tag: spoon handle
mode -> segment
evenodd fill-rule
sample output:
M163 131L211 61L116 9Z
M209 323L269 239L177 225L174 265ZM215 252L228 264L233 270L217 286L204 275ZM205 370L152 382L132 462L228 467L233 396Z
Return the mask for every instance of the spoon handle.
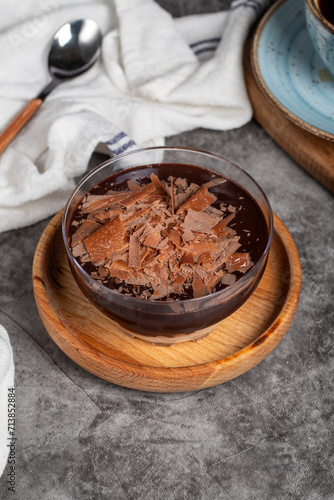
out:
M0 136L0 152L1 154L4 150L28 121L40 106L42 104L43 100L39 98L33 98L22 110L14 119Z

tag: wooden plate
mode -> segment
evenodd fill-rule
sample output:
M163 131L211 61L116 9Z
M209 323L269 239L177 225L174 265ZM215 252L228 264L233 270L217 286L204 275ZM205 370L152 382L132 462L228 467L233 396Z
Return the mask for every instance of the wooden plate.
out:
M128 388L156 392L182 392L210 387L234 378L255 366L275 348L287 332L296 311L300 292L301 274L298 252L290 234L278 217L274 217L275 229L267 267L263 277L255 292L241 308L217 326L209 336L196 342L185 342L167 347L157 346L139 339L129 337L121 332L112 321L95 308L80 291L70 271L61 234L61 211L52 220L45 230L36 249L33 266L33 282L35 298L39 313L47 331L62 351L83 368L108 381Z

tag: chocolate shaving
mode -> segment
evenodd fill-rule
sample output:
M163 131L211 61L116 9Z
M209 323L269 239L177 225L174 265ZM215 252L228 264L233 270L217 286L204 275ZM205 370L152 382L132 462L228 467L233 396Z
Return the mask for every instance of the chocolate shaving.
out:
M77 258L78 257L83 257L87 252L85 245L82 243L78 243L72 247L72 252L73 256Z
M129 266L135 269L140 267L140 242L138 234L134 233L130 235L129 242L129 256L128 260L129 262Z
M202 185L204 186L202 187L206 187L208 189L219 185L226 182L226 179L222 178L216 178L209 181Z
M124 248L128 245L125 241L126 231L126 227L119 217L117 217L104 225L85 239L83 240L92 262L97 262L102 259L106 258Z
M138 191L142 188L141 187L137 182L132 179L129 179L127 182L128 189L131 191Z
M174 179L172 176L171 181L171 185L170 189L171 193L170 195L171 199L171 204L170 202L171 208L171 212L174 217L175 211L175 198L174 183Z
M204 233L212 233L211 228L217 225L217 219L208 214L204 212L199 212L192 210L194 209L189 208L185 217L183 226L192 231Z
M210 193L206 187L203 186L195 192L188 200L179 207L178 213L187 211L187 210L191 209L199 212L204 210L214 202L217 198L211 193Z
M74 233L71 238L71 244L73 247L82 242L84 238L85 238L95 231L96 229L100 227L100 224L94 221L84 220L81 225L78 226L76 231Z
M248 253L240 253L234 252L236 253L231 254L226 262L226 268L229 272L233 272L238 271L242 273L244 273L254 265L252 261L251 262L250 257Z
M227 273L223 276L222 280L222 283L229 286L235 283L236 279L236 275L231 274Z

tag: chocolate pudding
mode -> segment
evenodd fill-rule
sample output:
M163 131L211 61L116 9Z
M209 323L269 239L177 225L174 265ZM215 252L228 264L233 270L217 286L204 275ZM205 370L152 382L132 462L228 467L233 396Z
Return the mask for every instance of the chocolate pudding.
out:
M185 333L207 328L220 320L228 315L238 308L251 294L264 270L264 265L257 279L253 278L225 301L215 300L219 292L231 287L248 274L262 257L268 241L268 227L260 207L256 200L239 185L216 172L192 165L169 163L137 167L112 175L92 188L77 205L72 215L67 236L68 245L77 262L89 277L96 281L96 286L85 287L81 274L72 269L77 280L89 298L121 326L127 330L148 335ZM166 315L157 308L157 312L148 311L145 304L149 302L168 303L170 314ZM104 288L124 296L124 303L107 298ZM192 304L204 297L212 298L203 309L195 310ZM172 314L181 307L184 312Z

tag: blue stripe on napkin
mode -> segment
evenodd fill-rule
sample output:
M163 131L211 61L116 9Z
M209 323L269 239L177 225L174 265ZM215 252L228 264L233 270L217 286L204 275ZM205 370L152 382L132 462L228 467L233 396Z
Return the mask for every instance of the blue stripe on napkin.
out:
M127 134L122 131L120 131L113 137L104 143L112 155L118 155L137 148L136 142L129 138Z
M136 144L133 140L129 140L127 143L117 149L113 150L114 154L117 155L124 153L126 151L131 148L131 147L136 145Z
M219 41L222 39L219 37L215 37L217 38L211 38L198 41L190 44L189 46L192 48L196 47L197 46L202 44L219 43Z
M264 2L260 0L234 0L231 5L230 10L234 10L241 7L249 7L255 10L257 14L260 14L264 9ZM269 5L273 3L273 0L266 0Z
M198 41L190 44L190 48L192 48L195 55L197 55L210 51L215 51L221 39L220 37L215 37L217 38L211 38Z
M106 142L107 145L110 146L116 143L125 137L127 135L122 131L117 134L111 139Z

